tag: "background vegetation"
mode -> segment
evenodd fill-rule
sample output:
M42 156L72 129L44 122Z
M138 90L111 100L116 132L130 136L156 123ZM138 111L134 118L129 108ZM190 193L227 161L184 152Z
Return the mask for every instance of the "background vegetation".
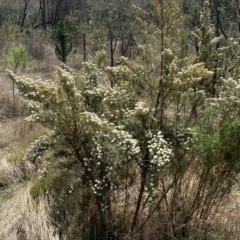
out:
M240 168L240 131L239 34L240 28L239 18L240 6L238 0L227 1L163 0L102 0L98 1L50 0L24 0L17 3L13 1L0 2L1 59L0 128L0 239L22 240L79 239L239 239L239 218L235 209L239 204L238 179Z

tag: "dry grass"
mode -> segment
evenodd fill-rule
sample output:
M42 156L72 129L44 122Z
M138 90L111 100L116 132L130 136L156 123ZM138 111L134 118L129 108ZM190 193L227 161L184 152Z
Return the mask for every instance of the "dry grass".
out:
M25 184L19 184L15 186L11 189L11 193L4 193L9 196L5 201L1 202L0 209L1 214L0 217L0 239L17 240L21 239L28 240L56 240L60 239L54 228L52 222L51 224L50 211L51 209L46 199L39 197L38 201L34 201L30 195L31 183Z
M58 240L59 238L50 218L51 208L47 199L43 197L33 199L30 194L30 190L33 184L31 180L27 182L23 180L26 176L31 177L37 169L33 164L27 161L23 162L8 160L5 158L0 159L0 160L0 240L6 240L4 239L13 240Z
M14 107L13 100L12 89L12 85L11 81L4 76L4 74L0 74L0 87L1 91L0 94L0 157L5 156L6 158L6 153L11 152L13 156L15 155L18 159L17 155L23 155L25 150L34 139L46 132L46 129L38 125L26 122L24 118L26 114L26 108L22 105L19 94L16 90L15 96L16 100L16 104ZM21 158L21 156L18 157Z
M29 146L31 142L40 136L46 133L48 129L46 129L41 126L37 124L32 124L28 122L27 122L22 118L18 118L14 119L5 119L4 121L0 122L0 157L2 156L6 156L7 153L7 158L15 161L20 160L23 156L25 151Z
M225 240L225 239L238 240L240 237L240 216L239 212L240 202L240 194L239 190L233 190L228 197L223 205L219 210L215 218L213 220L212 218L213 227L215 231L215 235L219 235L217 236L219 237L214 239Z
M0 97L0 121L17 116L17 115L21 115L23 108L22 110L22 106L19 100L19 95L17 91L15 93L15 97L16 103L14 107L14 104L12 88L12 82L8 79L5 77L4 73L1 73L0 76L0 90L1 88Z
M15 182L19 182L26 174L32 174L35 170L35 166L29 162L25 162L24 164L20 163L16 163L9 161L5 158L4 158L0 160L0 190L1 188L5 189L8 187L14 186L17 183Z
M2 128L0 128L0 139L4 139L5 148L1 151L1 155L5 157L0 157L0 240L8 239L9 240L58 240L59 238L51 222L50 213L51 208L48 202L44 197L40 197L34 200L29 193L33 183L31 181L25 182L23 179L27 176L28 178L32 176L37 169L32 163L26 161L22 163L22 157L24 153L24 148L38 136L47 130L36 126L29 130L29 125L21 119L17 119L12 121L1 123ZM20 153L16 154L18 150ZM6 157L8 155L9 161Z
M29 193L33 183L30 181L24 181L24 177L30 178L36 170L35 166L29 162L22 162L25 151L36 138L46 133L46 129L36 124L29 123L24 120L25 110L21 103L18 92L15 93L16 101L16 105L13 104L12 86L12 82L1 73L0 76L0 161L0 240L40 240L56 240L60 239L50 217L51 207L47 199L40 197L34 200ZM41 63L35 60L24 70L28 76L34 77L37 75L46 76L43 78L51 77L54 73L54 66L58 64L52 46L48 45L44 47L44 54ZM6 53L6 47L1 47L1 54Z
M20 118L16 119L12 119L14 120L9 119L5 119L7 120L1 122L0 125L0 144L1 148L11 147L17 143L19 143L20 139L24 141L24 137L25 139L27 133L30 132L31 128L31 126L22 119Z

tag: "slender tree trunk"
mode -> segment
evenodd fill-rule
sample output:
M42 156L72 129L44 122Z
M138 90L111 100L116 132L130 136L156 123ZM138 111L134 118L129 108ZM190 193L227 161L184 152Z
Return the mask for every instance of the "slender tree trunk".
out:
M86 46L86 35L84 32L83 37L83 52L84 62L85 62L87 57Z
M218 38L220 35L220 30L222 34L225 38L226 39L228 38L227 35L223 29L220 17L220 13L219 6L220 8L219 2L218 0L214 0L214 4L216 13L216 34Z
M240 14L240 6L238 2L238 0L235 0L237 8L238 17L239 20ZM239 34L240 32L240 20L239 21L238 19L238 28ZM240 39L239 42L240 44Z
M121 55L124 56L125 56L124 45L124 37L122 32L121 35Z
M137 223L138 218L139 214L140 208L142 201L143 196L145 187L147 174L145 173L142 177L141 184L138 197L136 208L134 215L133 221L132 223L131 230L133 231Z
M46 4L45 0L39 0L40 8L42 19L42 25L44 30L46 30Z
M22 18L21 22L20 27L24 27L25 21L27 14L27 12L28 4L30 0L24 0L24 6Z
M60 11L62 3L62 0L58 0L58 2L56 2L55 7L54 15L53 19L51 23L51 26L56 26L57 23L60 18L60 13L61 15Z
M161 20L160 24L161 36L160 50L161 56L160 62L161 61L160 71L160 75L158 87L158 92L155 105L155 110L154 117L156 117L159 110L159 106L161 101L162 93L162 88L164 65L164 58L162 54L164 49L164 0L161 0L160 4L161 8L160 10L161 12ZM163 119L164 109L161 107L160 111L159 122L161 128L162 130L163 124ZM162 102L161 106L165 105Z
M114 65L114 49L113 42L113 38L111 35L110 40L110 53L111 67L115 66Z
M149 149L146 149L146 154L145 152L143 160L145 165L146 166L142 169L141 176L141 183L139 191L137 203L135 211L133 220L132 222L131 231L134 231L135 228L138 220L140 210L141 204L142 206L142 201L145 188L146 184L147 177L149 173L149 167L150 161L149 157L150 157Z

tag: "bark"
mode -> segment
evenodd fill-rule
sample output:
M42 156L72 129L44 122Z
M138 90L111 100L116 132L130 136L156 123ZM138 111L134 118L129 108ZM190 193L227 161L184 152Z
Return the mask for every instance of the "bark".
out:
M30 0L24 0L24 6L22 18L20 25L20 27L24 27L26 18L27 16L27 12L28 4Z
M42 25L44 30L46 30L46 4L45 0L39 0L40 10L42 18Z

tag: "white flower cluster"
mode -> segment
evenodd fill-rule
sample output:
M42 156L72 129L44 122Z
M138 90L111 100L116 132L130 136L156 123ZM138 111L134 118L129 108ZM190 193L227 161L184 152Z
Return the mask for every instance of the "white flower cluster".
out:
M95 182L91 182L90 180L90 185L92 189L94 194L99 196L103 195L102 194L105 190L105 189L109 187L109 182L106 176L102 176L104 177L100 180L95 178L94 181Z
M67 193L71 194L74 190L73 184L72 186L71 184L69 192Z
M94 194L100 196L107 190L105 189L110 189L110 181L111 173L113 169L111 166L112 163L108 157L108 153L103 152L103 148L100 143L99 144L97 140L94 141L94 145L92 148L90 152L90 157L86 158L88 157L83 158L84 166L86 170L92 174L93 178L93 180L89 180L90 187L91 187ZM104 153L104 157L103 159L103 155Z
M181 69L181 72L179 69L175 74L173 82L174 86L174 87L180 90L181 89L185 91L188 90L189 87L203 79L208 79L213 76L213 72L205 68L205 64L203 63L197 63L189 65L186 67Z
M118 189L118 186L121 186L121 182L116 174L120 169L120 171L131 161L137 161L140 150L138 146L138 142L127 132L116 126L112 124L108 124L106 128L99 128L99 130L95 131L91 147L89 150L89 156L83 158L84 168L93 175L93 180L89 182L94 194L101 196L106 190L114 190Z
M71 73L60 67L56 67L57 80L59 81L60 85L72 87L74 88L75 86L75 81L74 77Z
M67 111L74 108L75 112L81 107L80 103L82 99L81 92L76 89L74 75L65 69L57 66L57 81L52 81L48 80L44 81L40 78L33 80L29 78L16 76L13 72L7 72L8 76L14 81L15 81L21 93L24 98L29 110L31 114L26 120L31 121L45 122L53 120L51 115L54 112L61 115ZM49 109L51 109L51 113L50 113Z
M83 65L83 73L81 77L84 82L86 82L86 88L88 89L92 89L98 86L99 79L101 79L103 75L102 72L93 61L88 61L90 62L84 62Z
M131 73L130 69L126 66L122 65L117 65L119 66L111 67L106 67L106 69L105 69L111 76L115 78L115 81L120 80L124 81L128 80L128 79L131 74Z
M138 145L138 141L135 139L134 139L132 135L125 131L120 129L116 129L116 128L112 130L112 143L115 143L120 151L120 148L126 156L126 159L123 158L121 159L122 163L123 163L130 160L136 160L138 159L138 155L140 152L140 148Z
M184 148L185 150L189 150L190 142L191 142L191 138L189 132L189 130L188 129L184 129L184 128L180 126L178 127L177 128L176 133L178 141L180 146Z
M33 162L39 157L47 150L49 149L49 148L52 144L50 138L52 133L48 134L50 135L44 135L35 140L26 151L26 152L23 159L24 161L29 160Z
M146 133L146 137L149 139L148 143L149 155L149 159L145 159L141 161L140 166L143 172L147 170L147 180L145 190L149 195L150 193L150 199L149 203L157 196L158 192L156 183L158 183L158 179L160 175L160 172L165 165L170 162L170 160L173 154L172 149L165 139L160 131L155 134L154 134L150 131Z
M118 66L117 69L112 70L114 75L121 75L117 78L123 81L121 82L124 83L126 79L129 83L129 85L133 85L137 84L137 85L141 84L141 81L142 83L147 75L148 75L149 71L144 67L142 65L130 60L125 57L120 57L120 60L122 65ZM121 69L121 71L118 70ZM120 71L121 73L121 74L119 73Z
M91 155L96 159L94 160L98 160L97 165L101 165L101 160L103 156L102 146L96 141L94 142L96 146L96 147L94 152L91 152Z
M108 124L109 123L105 120L102 120L102 119L98 117L98 115L92 112L84 111L86 112L83 112L79 115L82 117L82 121L84 121L88 126L92 126L92 127L94 126L98 128L102 127Z
M146 70L142 67L139 66L138 69L137 68L135 72L134 72L132 77L133 77L132 79L133 83L137 83L138 82L143 78L144 78L146 74Z
M81 101L83 99L82 96L82 92L78 90L77 89L76 85L75 76L68 71L62 68L58 67L57 68L57 87L58 85L56 96L54 99L57 103L65 103L70 108L78 106L77 103ZM48 94L53 98L52 93ZM61 101L63 97L64 101Z
M133 97L131 93L125 89L120 87L115 87L113 88L108 88L104 95L103 104L106 105L114 107L118 106L119 107L125 107L131 105L131 102Z
M145 191L147 194L145 197L145 198L148 197L148 201L147 203L150 207L152 203L159 193L159 191L155 188L153 183L151 183L145 187Z
M148 107L145 107L146 103L141 101L139 102L137 102L135 106L135 110L136 112L140 112L144 114L148 113L150 110Z
M134 109L131 109L133 110L127 108L125 113L125 117L127 118L131 118L130 117L138 115L139 116L144 116L148 115L148 117L150 117L149 114L154 111L148 107L146 107L146 103L145 103L141 101L136 103Z
M105 202L101 204L101 207L103 212L107 212L110 208L110 205Z
M232 118L235 116L239 116L240 112L240 87L239 80L235 80L231 78L229 79L222 79L222 85L219 91L219 96L218 98L214 98L208 99L207 103L211 106L212 106L214 111L216 112L218 119L221 119L221 117L227 118L228 117Z
M115 87L113 88L108 88L103 97L102 104L101 104L103 112L101 117L103 117L112 121L119 119L121 119L129 109L134 107L135 100L132 93L123 88L119 87Z
M100 87L95 87L88 89L84 91L84 94L91 97L99 97L103 98L103 97L106 91L107 93L108 89L108 88L104 86L98 86Z
M39 169L38 172L38 176L39 174L38 179L40 180L44 179L46 177L47 173L48 172L46 168L44 167L43 169Z
M54 98L56 97L57 87L55 83L51 81L43 81L40 77L35 80L28 78L23 76L23 77L15 75L12 71L7 71L8 76L16 83L20 92L22 93L23 97L32 100L40 102L46 102L50 100L48 99ZM49 93L51 93L51 98L49 98Z
M167 142L164 138L160 130L157 134L148 133L148 137L149 137L152 139L148 141L148 147L151 159L151 164L155 166L153 167L156 167L157 171L160 171L160 168L165 165L169 162L172 155L172 150Z
M167 48L165 48L162 53L162 54L165 60L166 59L168 62L172 61L173 57L174 59L174 54L171 49Z

